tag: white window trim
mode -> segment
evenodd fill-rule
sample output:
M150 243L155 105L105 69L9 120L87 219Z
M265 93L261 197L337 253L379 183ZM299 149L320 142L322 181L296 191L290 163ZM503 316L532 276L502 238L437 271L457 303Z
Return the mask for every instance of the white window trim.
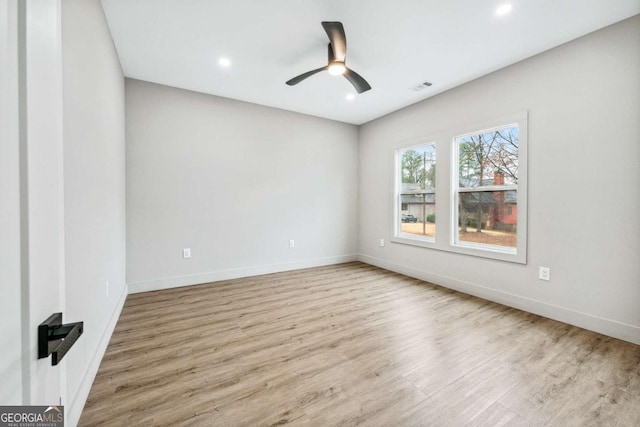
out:
M484 258L523 264L527 263L527 222L528 134L528 112L524 111L488 121L462 126L427 137L417 138L394 147L393 165L394 175L394 194L391 237L390 242ZM516 189L518 196L518 210L517 245L515 249L497 246L468 243L460 244L455 242L458 230L454 228L458 202L455 190L458 182L456 138L477 133L487 129L494 129L504 127L517 124L519 128L518 175L518 184L513 186L482 187L481 191ZM435 142L437 163L436 196L436 234L435 239L409 237L404 233L399 233L400 206L399 201L399 183L398 154L402 150ZM477 187L470 189L459 189L459 191L478 191Z

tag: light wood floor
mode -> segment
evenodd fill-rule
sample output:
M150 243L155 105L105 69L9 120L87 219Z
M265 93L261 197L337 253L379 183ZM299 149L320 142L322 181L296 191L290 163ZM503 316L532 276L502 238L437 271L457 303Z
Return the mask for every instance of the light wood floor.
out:
M92 388L80 424L86 426L218 425L222 426L263 425L479 426L568 425L640 426L640 346L624 342L439 287L361 263L351 263L129 296Z

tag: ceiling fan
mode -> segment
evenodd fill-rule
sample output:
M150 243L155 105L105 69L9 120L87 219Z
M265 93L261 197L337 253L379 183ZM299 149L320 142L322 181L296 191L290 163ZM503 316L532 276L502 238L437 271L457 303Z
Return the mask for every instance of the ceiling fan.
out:
M321 71L327 70L331 75L343 75L354 87L358 93L362 93L371 89L371 87L366 80L354 71L346 67L346 37L342 23L338 22L325 22L321 23L330 40L328 47L328 65L302 74L287 81L286 84L292 86Z

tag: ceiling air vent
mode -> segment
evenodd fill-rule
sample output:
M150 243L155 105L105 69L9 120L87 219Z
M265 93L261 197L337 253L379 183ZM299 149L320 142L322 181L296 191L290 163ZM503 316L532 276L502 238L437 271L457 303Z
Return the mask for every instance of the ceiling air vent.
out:
M417 92L429 87L432 86L432 83L428 82L424 82L416 86L409 88L412 90Z

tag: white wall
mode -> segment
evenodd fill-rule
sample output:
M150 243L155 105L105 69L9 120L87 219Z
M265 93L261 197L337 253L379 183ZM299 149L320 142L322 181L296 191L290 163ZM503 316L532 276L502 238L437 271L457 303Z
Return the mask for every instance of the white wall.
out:
M99 0L64 0L62 4L62 39L64 111L64 203L66 279L66 300L65 321L84 321L84 333L65 357L67 364L67 416L73 426L78 419L126 295L125 268L125 111L124 78ZM105 293L109 281L109 295Z
M126 84L127 151L127 280L131 292L142 291L352 260L357 252L357 232L358 130L355 126L213 96L127 79ZM192 259L182 259L182 248L191 248ZM295 239L295 248L289 248L289 239Z
M640 190L640 77L640 15L579 39L362 126L360 134L360 213L359 250L364 261L590 329L640 343L640 261ZM390 239L393 209L393 150L403 142L449 129L484 122L524 110L529 112L529 175L528 262L525 266L392 243L379 248L378 238ZM551 282L537 281L538 266L551 266Z

